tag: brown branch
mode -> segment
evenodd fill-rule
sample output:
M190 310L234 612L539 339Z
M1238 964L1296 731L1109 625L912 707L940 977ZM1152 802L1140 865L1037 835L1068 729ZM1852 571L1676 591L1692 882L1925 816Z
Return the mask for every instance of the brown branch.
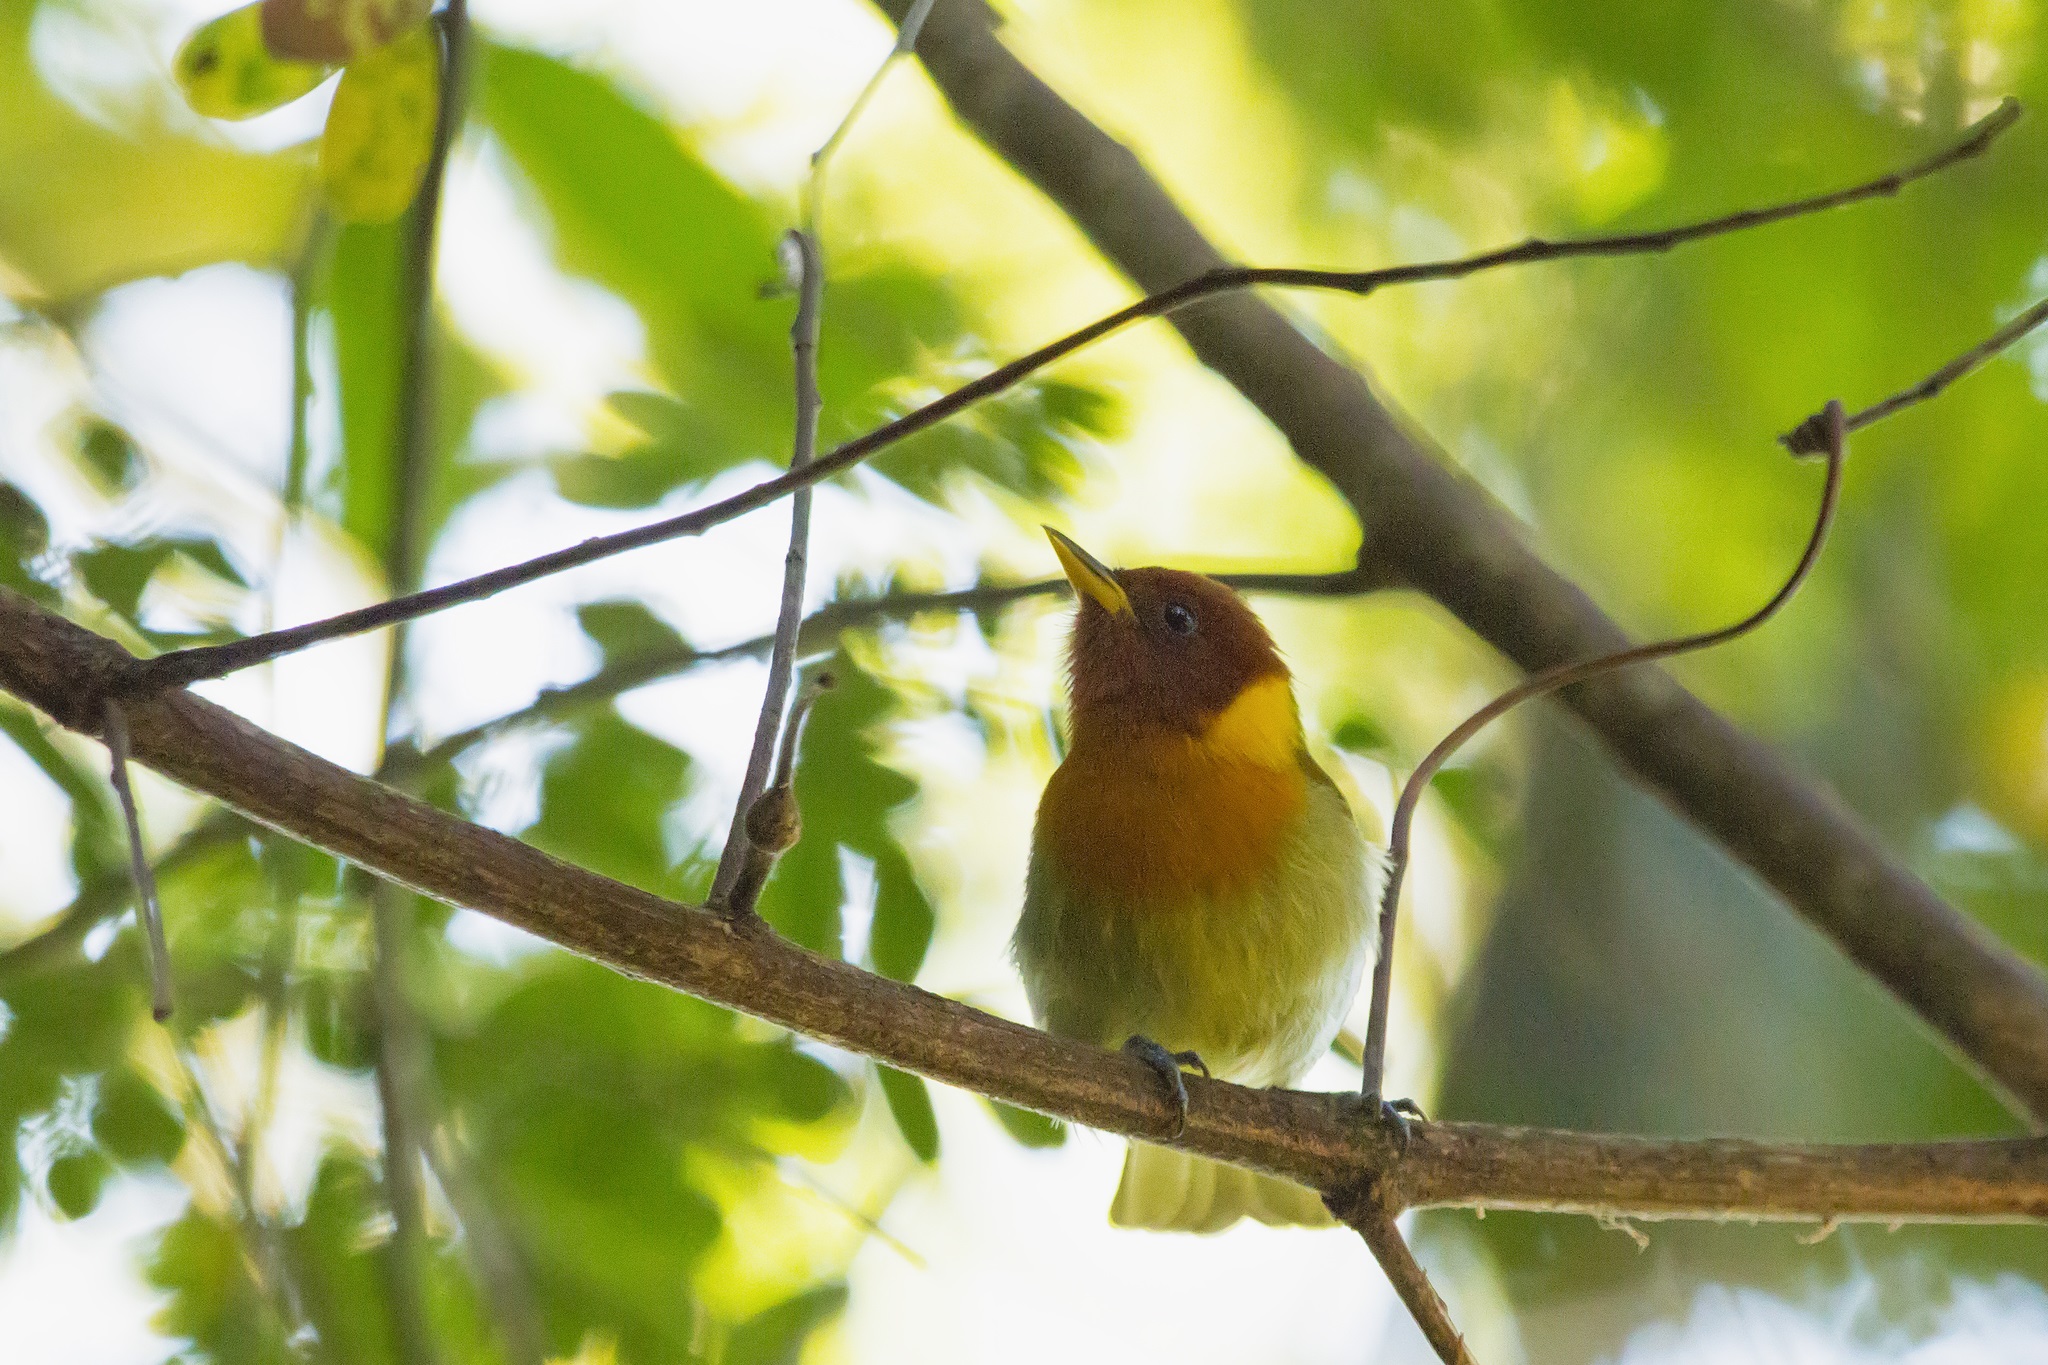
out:
M1499 267L1570 258L1658 253L1678 245L1898 192L1906 184L1981 154L2022 113L2018 102L2007 100L1950 149L1900 171L1839 191L1660 231L1562 241L1538 240L1451 260L1359 271L1229 265L1183 220L1167 225L1172 238L1200 242L1201 266L1158 281L1148 295L827 453L803 469L793 469L717 503L649 525L600 537L488 573L313 622L217 645L175 651L129 666L113 683L120 694L144 694L230 673L313 645L408 621L627 551L698 534L848 469L875 453L1016 385L1034 372L1146 318L1174 316L1200 302L1262 286L1323 289L1363 296L1391 286L1456 279ZM988 47L1015 71L995 69L996 85L983 89L955 89L942 73L969 25L989 23L987 12L962 3L954 13L934 15L917 50L957 108L973 123L975 105L1008 98L1024 82L1058 100L984 32ZM999 127L988 139L1010 156L1009 130ZM1010 157L1034 179L1041 167ZM1076 170L1060 167L1053 179L1072 179ZM1082 165L1102 159L1083 148ZM885 3L893 16L908 6ZM1200 325L1180 321L1184 335ZM1061 103L1065 116L1081 117Z
M727 838L715 870L709 901L731 915L752 916L761 881L748 879L748 895L743 898L733 894L754 847L749 831L755 805L767 789L794 669L806 581L813 491L808 486L798 489L791 499L791 526L776 624L771 644L768 674L750 755ZM783 239L793 264L798 303L790 331L795 387L795 416L791 471L801 470L814 460L821 401L817 383L818 350L822 317L824 270L818 243L806 228L789 232Z
M1659 669L1636 669L1573 688L1561 695L1634 778L1714 839L1921 1018L2021 1112L2048 1119L2048 978L1914 876L1831 794L1698 701ZM1362 377L1257 298L1239 297L1180 312L1172 320L1199 359L1240 390L1350 503L1363 524L1362 564L1381 579L1426 593L1528 673L1629 647L1627 635L1576 587L1531 551L1518 524L1375 394ZM1031 73L996 39L993 15L975 0L955 0L934 10L918 43L919 57L958 115L982 140L1065 211L1107 259L1148 292L1202 278L1226 263L1134 155ZM899 14L903 0L883 0L883 9Z
M2029 1173L2048 1158L2048 1138L2030 1137L1999 1140L1857 1145L1775 1144L1728 1138L1673 1140L1463 1123L1416 1123L1401 1158L1383 1181L1392 1208L1462 1207L1481 1210L1512 1209L1653 1220L1732 1218L1777 1222L1954 1222L1953 1210L1970 1209L1965 1221L2014 1221L2048 1218L2048 1208ZM2000 1191L2017 1197L2002 1215L1993 1206L2006 1202Z
M653 980L964 1090L1112 1132L1156 1140L1176 1118L1152 1071L1137 1059L1048 1035L796 947L759 928L736 926L576 868L317 758L186 692L129 704L134 759L269 826L426 895L491 915L637 978ZM1189 1075L1187 1125L1173 1146L1335 1191L1370 1176L1386 1181L1388 1207L1453 1204L1706 1217L2011 1220L2048 1217L2048 1142L2030 1139L1899 1146L1783 1147L1729 1141L1667 1142L1453 1124L1418 1124L1402 1152L1352 1096L1252 1090ZM109 676L122 660L120 648L13 593L0 589L0 687L76 729L97 723L81 710L79 679Z
M1420 762L1402 787L1389 827L1386 880L1382 890L1377 959L1373 976L1368 1027L1362 1058L1364 1094L1375 1099L1381 1096L1392 977L1391 970L1401 888L1408 865L1412 824L1422 796L1435 775L1454 754L1490 724L1521 704L1621 669L1715 647L1757 630L1789 603L1815 567L1836 514L1845 459L1846 419L1841 403L1831 400L1809 425L1819 429L1820 450L1826 456L1826 475L1813 528L1790 575L1763 605L1730 625L1637 646L1589 660L1549 668L1508 689L1452 730Z
M1400 1210L1386 1202L1382 1181L1366 1180L1353 1189L1329 1196L1327 1202L1333 1214L1359 1234L1444 1365L1473 1365L1473 1359L1451 1317L1447 1307L1401 1235L1394 1218Z
M744 839L744 854L738 861L728 903L708 902L728 915L752 915L759 896L779 859L798 843L802 829L801 812L793 787L798 743L815 698L835 684L832 673L820 672L807 684L794 703L776 754L771 782L746 809L744 828L736 836Z
M1958 380L1997 355L2048 320L2048 298L2029 307L1970 350L1938 368L1919 383L1874 404L1846 418L1844 434L1853 434L1906 408L1931 399ZM1780 438L1781 443L1794 455L1824 454L1827 434L1821 414L1817 414Z

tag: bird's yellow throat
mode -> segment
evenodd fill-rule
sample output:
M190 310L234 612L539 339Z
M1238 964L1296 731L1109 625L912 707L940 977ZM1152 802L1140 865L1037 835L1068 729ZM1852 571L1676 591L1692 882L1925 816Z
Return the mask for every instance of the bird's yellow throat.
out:
M1078 743L1050 782L1039 820L1047 872L1066 884L1141 910L1163 911L1250 885L1275 867L1286 832L1298 817L1307 796L1300 727L1287 677L1277 674L1251 683L1196 736L1166 732L1119 736L1111 743Z
M1289 680L1285 674L1275 674L1248 684L1225 710L1211 720L1195 743L1211 757L1271 768L1290 768L1296 766L1302 743L1300 724Z

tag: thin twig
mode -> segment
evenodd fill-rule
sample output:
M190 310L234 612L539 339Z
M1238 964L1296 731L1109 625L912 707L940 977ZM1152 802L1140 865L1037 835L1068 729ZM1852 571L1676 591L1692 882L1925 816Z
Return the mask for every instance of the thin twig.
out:
M827 170L833 156L878 90L889 71L899 58L912 54L919 33L934 4L934 0L915 0L899 26L896 41L858 94L828 139L811 156L811 172L802 191L803 207L800 215L806 231L815 241L822 241L821 223Z
M491 1206L489 1196L470 1168L469 1155L445 1118L434 1124L424 1154L461 1222L464 1242L472 1265L484 1289L494 1330L510 1365L543 1365L547 1355L545 1322L535 1298L529 1272L514 1237Z
M2048 320L2048 298L2032 305L1971 349L1933 372L1917 384L1861 410L1845 419L1844 432L1851 435L1904 409L1930 399L2007 348ZM1795 455L1824 454L1827 433L1818 413L1779 439Z
M109 754L111 780L124 817L130 854L130 867L140 918L147 938L153 1016L159 1024L168 1020L173 1010L170 961L155 880L144 845L137 802L132 791L128 769L130 740L125 712L121 703L110 698L104 704L103 739Z
M1475 1365L1445 1303L1401 1235L1394 1217L1398 1211L1387 1204L1380 1192L1378 1182L1368 1180L1341 1195L1325 1196L1333 1213L1361 1236L1410 1314L1444 1365Z
M793 788L796 750L811 707L820 694L835 685L832 673L820 671L800 693L785 726L771 783L746 809L742 851L727 902L709 902L735 920L753 917L758 897L778 860L801 838L801 813Z
M172 1049L183 1091L180 1100L188 1133L195 1134L198 1145L209 1152L229 1187L228 1214L238 1235L241 1266L267 1317L271 1340L279 1348L285 1350L304 1322L302 1303L294 1283L282 1275L283 1259L272 1234L259 1219L249 1196L251 1182L244 1173L242 1155L229 1143L219 1124L201 1076L199 1062L186 1043L176 1042Z
M1644 644L1593 659L1556 666L1533 675L1476 712L1441 740L1415 769L1402 789L1390 824L1386 881L1383 889L1370 1015L1363 1059L1364 1094L1378 1098L1382 1091L1394 940L1401 887L1409 861L1412 824L1420 799L1433 777L1461 747L1494 720L1524 702L1628 666L1665 659L1726 643L1760 627L1790 601L1816 564L1836 512L1845 455L1845 416L1840 402L1831 400L1824 409L1826 475L1812 532L1791 574L1764 605L1732 624L1705 632Z
M371 982L379 1050L375 1074L382 1122L384 1187L395 1225L384 1266L391 1303L395 1353L402 1365L431 1365L438 1357L425 1287L428 1262L422 1134L416 1123L424 1062L404 979L403 965L410 896L394 883L379 878L369 886L373 939Z
M299 650L482 599L560 572L638 548L701 533L848 469L887 447L1010 388L1037 371L1142 319L1165 316L1202 300L1259 286L1326 289L1364 296L1385 287L1460 278L1498 267L1562 259L1656 253L1690 242L1888 195L1913 181L1978 155L2019 117L2019 103L2008 99L1949 149L1914 166L1844 190L1660 231L1561 241L1538 240L1457 259L1358 272L1294 268L1223 267L1146 297L1002 366L825 454L803 469L790 470L714 504L627 531L596 537L521 563L321 620L218 645L179 650L129 665L112 686L122 695L138 695L220 676Z
M285 862L273 859L271 867L274 918L258 983L261 1027L257 1086L244 1117L232 1171L246 1226L263 1267L265 1279L275 1291L281 1338L288 1341L305 1319L303 1300L290 1269L277 1225L261 1209L257 1186L263 1162L263 1144L273 1118L290 1014L285 994L297 944L299 888L284 872ZM276 850L274 840L266 852Z
M704 651L682 643L613 663L579 682L542 690L527 707L448 735L421 752L395 746L388 751L378 779L404 785L421 773L448 762L481 741L520 724L569 716L700 664L767 656L775 639L771 633ZM1063 578L1008 585L985 585L947 592L899 593L873 598L850 598L828 603L802 620L796 649L799 659L830 651L841 631L937 612L993 613L1030 597L1070 595L1072 585ZM1315 597L1363 595L1384 585L1367 573L1353 570L1324 574L1227 573L1214 576L1241 591Z
M794 667L806 580L812 492L807 486L798 489L791 502L791 527L767 682L744 780L714 878L710 901L740 918L754 915L751 901L742 907L730 897L748 855L748 818L767 786ZM821 402L817 382L817 356L821 324L824 272L817 243L807 230L797 228L784 236L789 271L795 278L799 301L790 332L794 365L795 413L791 471L798 472L814 460Z

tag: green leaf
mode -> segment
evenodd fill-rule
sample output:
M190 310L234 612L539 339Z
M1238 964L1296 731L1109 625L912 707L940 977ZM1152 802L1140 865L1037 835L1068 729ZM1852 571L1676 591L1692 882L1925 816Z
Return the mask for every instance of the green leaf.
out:
M658 445L681 445L698 437L704 430L703 419L690 408L671 395L641 390L618 390L607 395L607 405L615 416L638 428L649 442Z
M1330 740L1333 747L1366 756L1390 754L1394 747L1391 736L1375 718L1362 715L1353 715L1345 717L1332 734Z
M335 378L339 387L341 456L326 474L317 505L342 526L377 564L388 565L400 514L398 429L401 379L407 344L405 313L407 235L402 225L350 223L336 233L324 275L317 284L317 302L333 321ZM503 378L474 348L438 320L432 332L437 382L428 457L432 465L419 484L426 496L416 515L424 552L456 506L525 466L513 461L458 460L480 407L505 388Z
M687 646L674 628L657 616L641 602L633 600L610 600L578 606L577 611L578 624L602 652L607 666L655 657L679 655Z
M646 506L671 488L692 484L748 459L786 460L790 435L790 299L762 300L758 285L775 274L776 224L702 163L652 111L607 79L538 53L480 44L480 111L532 183L553 230L564 270L612 290L641 314L657 369L674 395L613 394L613 410L648 434L648 443L626 457L582 457L556 466L564 496L602 506ZM864 431L903 407L904 375L930 369L930 356L970 344L968 322L945 283L929 271L855 252L836 260L823 314L819 372L827 444ZM1104 435L1113 423L1112 403L1097 390L1065 380L1030 385L880 456L876 467L923 496L936 496L948 474L966 467L1027 496L1066 491L1077 478L1077 439ZM963 378L945 373L920 382L920 391ZM678 257L678 224L688 224L686 255Z
M883 452L872 462L876 468L924 497L937 496L948 474L968 470L1003 488L1036 500L1067 496L1080 486L1084 472L1083 451L1117 434L1120 412L1112 399L1101 391L1070 382L1044 379L1026 382L962 415ZM929 384L907 389L899 410L932 398ZM949 375L948 389L965 380L966 375Z
M403 281L406 237L397 225L351 223L336 234L321 298L333 321L342 444L342 454L331 475L341 497L337 520L377 563L386 564L397 515L396 445L398 417L398 364L404 350Z
M138 617L141 599L154 575L174 555L181 555L226 582L245 588L249 584L217 541L203 537L182 537L146 540L135 544L103 544L75 555L72 562L91 593L120 614L134 621Z
M50 537L49 523L38 505L16 485L0 479L0 550L20 565L39 556L48 548Z
M322 178L330 204L345 222L390 223L401 217L416 197L430 160L436 135L442 48L433 25L422 23L390 43L352 59L345 68L328 113L319 153Z
M689 153L659 119L605 78L536 53L478 43L479 111L530 180L552 224L564 269L608 287L641 313L655 361L674 392L688 400L700 394L721 438L689 451L676 471L680 479L699 479L750 456L765 456L787 441L789 356L786 334L788 306L763 304L754 285L772 272L775 235L763 214ZM687 223L687 248L679 254L679 229Z
M104 1071L119 1062L143 997L143 970L133 933L122 936L98 963L81 959L62 970L49 970L0 984L0 993L12 1016L5 1036L0 1038L0 1116L25 1114L48 1107L56 1098L60 1078Z
M1487 765L1445 768L1432 777L1429 786L1469 834L1490 845L1510 815L1509 796L1499 773Z
M765 1089L763 1110L777 1118L798 1123L816 1123L827 1119L849 1102L852 1095L845 1079L825 1062L793 1048L770 1050L758 1060Z
M1061 1146L1066 1141L1067 1127L1062 1122L1037 1113L998 1101L987 1099L983 1101L1013 1139L1028 1148L1047 1148Z
M140 599L151 578L170 552L161 542L147 542L139 546L109 544L73 555L73 564L89 592L120 614L132 619L138 612Z
M528 842L568 861L658 894L681 896L694 881L699 869L679 867L670 849L667 812L686 794L689 760L682 752L606 710L583 724L572 742L550 754L543 769L540 818L524 835Z
M808 1290L766 1310L733 1329L726 1341L722 1359L726 1365L795 1365L805 1354L804 1348L815 1333L844 1310L849 1294L844 1284L831 1284Z
M787 1043L741 1040L729 1012L564 955L553 955L460 1034L442 1036L434 1067L475 1155L476 1165L532 1273L543 1309L573 1345L585 1327L617 1338L622 1359L689 1359L690 1314L677 1312L677 1283L717 1240L720 1224L717 1201L691 1182L689 1153L698 1146L720 1154L756 1150L763 1117L785 1122L842 1121L850 1098L844 1082L828 1067ZM759 1179L775 1181L773 1164L763 1162Z
M0 731L70 799L73 826L71 867L82 884L103 869L124 862L128 851L125 829L114 805L110 786L99 769L87 766L55 743L32 712L0 703Z
M264 41L261 0L225 14L194 31L180 46L173 63L176 80L193 110L207 117L234 121L254 117L304 96L324 80L332 69L328 64L289 60L273 54Z
M347 1071L364 1071L374 1065L377 1053L376 1040L368 1024L368 995L366 979L357 974L321 972L308 977L298 992L298 1007L306 1026L308 1050L322 1063Z
M842 905L846 894L839 850L849 849L875 864L876 900L870 941L877 967L903 980L914 975L928 947L936 915L889 828L892 811L916 793L913 781L874 760L876 732L896 710L893 694L842 653L831 665L838 686L819 697L800 746L795 785L803 820L802 838L778 864L761 898L761 913L783 933L814 951L842 953Z
M691 472L683 462L685 458L677 448L652 444L637 446L615 455L589 454L554 457L549 466L558 492L567 500L585 506L614 509L642 509L658 502L677 486L690 480Z
M124 1164L170 1163L177 1155L185 1139L185 1122L152 1084L126 1066L106 1073L101 1082L91 1126L95 1140L109 1156Z
M877 1063L875 1071L891 1114L906 1142L920 1162L933 1163L939 1155L939 1133L927 1085L921 1077Z
M380 1365L391 1360L392 1329L389 1316L388 1209L377 1175L364 1156L333 1148L325 1156L316 1175L303 1222L282 1232L285 1250L307 1317L321 1336L322 1360ZM246 1351L262 1339L251 1328L270 1310L255 1297L241 1262L214 1282L233 1289L238 1296L224 1305L238 1310L218 1326L216 1338L247 1342ZM279 1359L280 1352L256 1359Z
M0 479L0 585L20 593L41 605L52 607L57 606L58 594L36 574L34 563L49 547L49 524L38 505L13 484Z
M96 415L83 422L76 439L76 447L80 462L102 492L111 496L131 490L140 482L146 471L145 463L131 436L122 427Z
M237 1290L245 1283L240 1242L233 1230L194 1209L163 1232L148 1267L150 1282L171 1292L158 1324L161 1330L189 1338L200 1344L217 1345L228 1331Z
M876 901L870 933L870 953L876 970L894 980L913 981L928 952L937 923L935 909L918 884L907 858L892 839L876 858Z
M96 1207L103 1187L112 1169L105 1156L97 1151L85 1151L62 1156L51 1164L46 1177L47 1187L52 1203L66 1219L81 1219Z

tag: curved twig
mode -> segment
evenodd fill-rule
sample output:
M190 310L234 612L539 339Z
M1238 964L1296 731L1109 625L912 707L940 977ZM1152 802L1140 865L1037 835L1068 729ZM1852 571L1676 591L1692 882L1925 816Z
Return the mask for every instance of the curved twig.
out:
M1765 604L1736 622L1710 631L1644 644L1593 659L1561 665L1532 675L1470 716L1441 740L1415 769L1403 787L1390 823L1387 874L1381 901L1378 956L1374 970L1369 1021L1363 1055L1363 1090L1368 1096L1379 1097L1382 1088L1394 940L1401 887L1409 861L1412 824L1420 799L1433 777L1460 748L1493 721L1524 702L1632 665L1671 658L1731 641L1760 627L1790 602L1817 562L1836 512L1845 457L1846 418L1841 403L1831 400L1817 418L1826 475L1812 532L1792 572Z

